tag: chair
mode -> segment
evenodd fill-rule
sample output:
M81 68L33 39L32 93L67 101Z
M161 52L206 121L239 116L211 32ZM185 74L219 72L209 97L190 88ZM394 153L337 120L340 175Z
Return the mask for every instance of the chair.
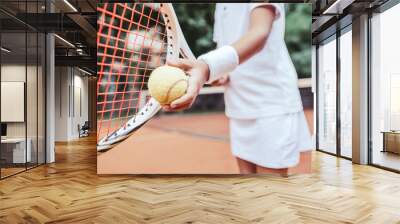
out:
M81 127L78 123L78 128L79 138L83 137L87 137L89 135L90 125L89 121L85 121L85 122Z

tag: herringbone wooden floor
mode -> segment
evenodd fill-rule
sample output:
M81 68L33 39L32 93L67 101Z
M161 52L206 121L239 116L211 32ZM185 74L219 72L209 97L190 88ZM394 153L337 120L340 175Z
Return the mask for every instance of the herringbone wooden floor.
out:
M349 161L340 159L318 152L314 153L314 174L298 175L287 178L275 176L159 176L96 176L96 151L94 138L87 138L79 142L57 145L57 163L40 167L10 178L0 181L0 223L155 223L373 223L400 223L400 175L366 166L352 165Z

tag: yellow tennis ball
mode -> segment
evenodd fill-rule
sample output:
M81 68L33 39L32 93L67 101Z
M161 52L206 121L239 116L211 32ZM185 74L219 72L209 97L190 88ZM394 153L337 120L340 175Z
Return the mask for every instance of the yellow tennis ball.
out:
M183 70L179 68L165 65L166 66L161 66L155 69L151 74L148 81L148 88L151 96L157 100L161 105L165 105L169 104L176 99L184 95L187 89L188 83L188 78Z

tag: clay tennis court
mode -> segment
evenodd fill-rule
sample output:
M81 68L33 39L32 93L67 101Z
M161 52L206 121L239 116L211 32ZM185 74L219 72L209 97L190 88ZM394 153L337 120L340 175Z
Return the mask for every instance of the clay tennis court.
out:
M229 131L228 120L222 112L214 113L186 114L181 113L158 116L151 120L137 132L111 150L98 155L98 164L97 169L99 174L141 174L145 173L168 174L238 174L239 172L235 159L230 152L229 141ZM292 172L303 172L310 162L310 153L303 153L300 166L296 168L292 168ZM313 110L305 110L306 116L311 132L313 127Z

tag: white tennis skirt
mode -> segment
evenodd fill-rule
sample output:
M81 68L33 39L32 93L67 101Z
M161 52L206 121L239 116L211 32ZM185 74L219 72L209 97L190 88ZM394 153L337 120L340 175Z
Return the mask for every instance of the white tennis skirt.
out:
M253 119L230 119L230 134L231 148L233 155L239 158L250 162L260 166L274 169L292 167L298 164L300 152L312 150L314 144L313 143L303 110L300 112L280 115Z

